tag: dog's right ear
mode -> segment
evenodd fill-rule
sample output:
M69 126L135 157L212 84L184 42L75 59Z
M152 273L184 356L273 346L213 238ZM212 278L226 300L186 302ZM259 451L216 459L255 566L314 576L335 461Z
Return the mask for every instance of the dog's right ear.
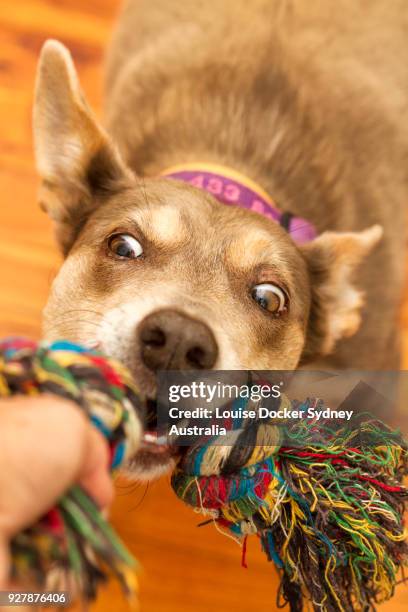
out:
M38 170L42 179L42 186L40 192L40 203L56 224L57 238L65 255L68 252L88 217L107 195L122 188L132 178L132 173L127 169L109 138L97 122L83 95L69 51L60 42L49 40L43 46L39 62L36 86L33 118L35 151Z

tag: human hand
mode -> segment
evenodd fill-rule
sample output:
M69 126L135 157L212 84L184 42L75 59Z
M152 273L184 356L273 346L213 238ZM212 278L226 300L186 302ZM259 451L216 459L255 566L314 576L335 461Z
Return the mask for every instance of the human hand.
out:
M14 535L37 520L55 504L71 485L80 484L101 508L108 506L113 499L113 486L109 471L109 457L108 448L102 436L73 403L56 397L44 395L36 398L18 397L0 400L0 589L5 587L9 570L8 543Z

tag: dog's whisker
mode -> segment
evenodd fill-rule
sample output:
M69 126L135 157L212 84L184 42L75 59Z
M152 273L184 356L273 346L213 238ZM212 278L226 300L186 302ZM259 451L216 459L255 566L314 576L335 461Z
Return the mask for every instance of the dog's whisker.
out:
M91 321L80 318L76 318L70 317L72 318L62 318L55 321L48 325L48 330L52 332L59 332L59 327L63 324L67 326L72 328L76 325L81 324L81 326L87 325L99 328L100 329L103 325L99 322L95 321Z
M101 318L104 316L104 313L100 311L97 311L93 309L77 308L73 308L75 309L71 309L63 311L59 314L62 316L79 313L83 312L91 314Z
M141 505L145 499L149 489L150 483L150 481L149 480L146 484L145 489L140 499L136 504L136 505L129 509L129 512L132 512L138 509Z
M104 313L93 309L79 308L74 308L76 309L71 309L64 311L61 313L62 315L76 313L84 312L92 314L100 317L104 317Z
M145 483L137 482L129 482L127 483L117 483L115 487L118 492L119 493L117 494L122 496L132 494L141 489L144 484Z
M63 318L56 321L51 325L54 329L59 325L63 323L78 323L100 327L102 327L102 323L94 321L84 319L70 318Z

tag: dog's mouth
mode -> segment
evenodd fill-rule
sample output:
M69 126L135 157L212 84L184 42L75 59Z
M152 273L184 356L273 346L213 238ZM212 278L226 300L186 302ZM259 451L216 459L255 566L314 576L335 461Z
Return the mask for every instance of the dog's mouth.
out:
M159 455L164 454L169 452L171 447L167 442L167 436L163 435L159 436L157 431L146 431L143 436L142 439L141 449L148 452Z
M166 443L166 435L163 440L154 432L146 431L143 437L140 448L128 463L127 471L130 476L139 480L151 480L159 477L171 471L177 463L179 456L179 449Z
M157 416L157 401L150 398L147 402L146 427L142 438L140 447L136 453L131 459L128 464L128 469L131 475L140 479L150 479L158 477L172 469L175 465L180 455L180 451L179 447L169 443L167 434L158 433Z

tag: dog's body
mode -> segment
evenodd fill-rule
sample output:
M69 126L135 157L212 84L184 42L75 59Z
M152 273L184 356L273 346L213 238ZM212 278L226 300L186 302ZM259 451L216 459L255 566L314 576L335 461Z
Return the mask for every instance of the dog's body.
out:
M57 223L59 238L67 259L56 281L45 315L45 334L51 337L65 336L97 345L126 362L153 393L154 384L139 357L140 324L156 310L171 309L193 326L192 319L208 329L191 328L191 334L207 333L204 349L214 355L210 367L224 368L291 369L305 363L372 369L399 367L397 318L403 282L406 210L408 195L408 72L406 68L408 21L404 2L342 0L338 2L291 0L221 0L211 4L195 0L131 0L122 15L110 52L106 93L106 128L121 155L98 125L84 101L68 54L54 42L45 47L39 73L35 117L35 130L38 164L44 183L42 203ZM313 222L322 237L298 249L282 229L252 212L226 207L194 188L164 179L139 180L134 176L157 177L167 166L194 161L217 162L242 172L265 188L280 206ZM250 288L266 282L281 287L290 302L268 319L248 298ZM128 235L142 245L144 263L112 259L112 237ZM371 252L351 281L351 273L372 248ZM361 232L375 224L383 226L383 239L378 228Z

